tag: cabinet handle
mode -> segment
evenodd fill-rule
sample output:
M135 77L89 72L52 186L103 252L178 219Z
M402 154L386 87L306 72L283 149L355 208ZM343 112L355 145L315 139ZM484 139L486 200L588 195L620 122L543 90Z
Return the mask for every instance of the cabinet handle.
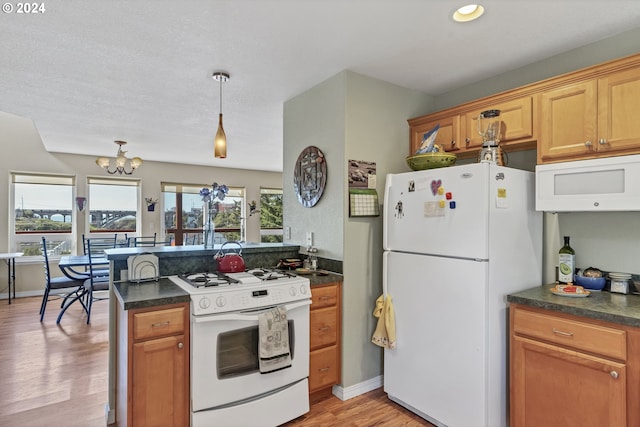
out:
M555 334L566 336L573 336L573 333L569 332L565 332L557 329L553 327L552 332Z
M606 139L603 138L599 140L599 144L601 145L605 145L607 143Z
M322 372L326 372L329 371L329 367L326 367L318 369L318 371Z
M619 375L617 372L618 371L612 371L611 370L610 375L613 379L618 379Z
M320 332L325 332L329 331L330 328L326 326L318 329Z
M471 139L470 141L470 138L466 137L468 138L465 138L465 142L468 143L470 143Z
M328 296L322 296L318 299L323 300L328 300L331 298Z
M169 320L164 322L160 323L155 323L151 325L153 327L151 328L164 327L168 327L170 324Z
M587 147L591 147L592 146L592 142L589 140L587 140L584 145Z
M178 346L179 349L182 349L184 346L182 342L179 342L177 346Z
M456 141L454 139L453 141L452 139L451 144L452 147L456 145Z

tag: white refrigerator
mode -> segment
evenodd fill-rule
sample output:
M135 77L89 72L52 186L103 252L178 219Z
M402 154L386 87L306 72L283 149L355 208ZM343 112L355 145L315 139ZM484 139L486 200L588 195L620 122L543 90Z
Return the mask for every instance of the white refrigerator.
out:
M384 199L383 263L383 289L391 296L395 314L396 349L384 349L384 389L390 398L438 426L459 427L499 427L508 425L508 319L506 294L542 284L542 214L535 211L534 173L483 162L437 169L387 175Z

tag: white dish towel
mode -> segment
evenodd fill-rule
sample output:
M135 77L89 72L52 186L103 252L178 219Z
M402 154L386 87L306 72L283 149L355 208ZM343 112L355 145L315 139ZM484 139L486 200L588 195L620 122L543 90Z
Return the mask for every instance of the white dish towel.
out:
M259 316L259 364L260 372L264 374L277 371L291 366L291 358L288 327L287 313L285 307L275 307Z

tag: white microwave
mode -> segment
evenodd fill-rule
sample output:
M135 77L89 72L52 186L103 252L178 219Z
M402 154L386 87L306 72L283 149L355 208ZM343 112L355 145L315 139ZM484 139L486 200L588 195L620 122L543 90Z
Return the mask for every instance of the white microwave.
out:
M549 212L612 211L640 211L640 155L622 156L548 164L536 166L536 210Z

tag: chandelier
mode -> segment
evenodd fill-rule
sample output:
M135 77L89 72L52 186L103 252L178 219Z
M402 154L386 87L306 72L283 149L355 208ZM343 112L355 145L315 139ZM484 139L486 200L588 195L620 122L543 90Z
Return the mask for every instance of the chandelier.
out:
M228 73L220 72L215 72L212 77L219 82L220 94L220 108L218 128L216 135L214 139L214 158L226 158L226 136L223 127L222 100L222 83L228 81L230 77Z
M111 159L104 157L100 157L96 160L96 164L110 174L121 174L129 175L133 174L134 170L140 166L143 162L142 158L136 157L130 159L125 156L126 152L122 150L122 146L128 143L125 141L114 141L119 147L114 162L114 168L111 170Z

